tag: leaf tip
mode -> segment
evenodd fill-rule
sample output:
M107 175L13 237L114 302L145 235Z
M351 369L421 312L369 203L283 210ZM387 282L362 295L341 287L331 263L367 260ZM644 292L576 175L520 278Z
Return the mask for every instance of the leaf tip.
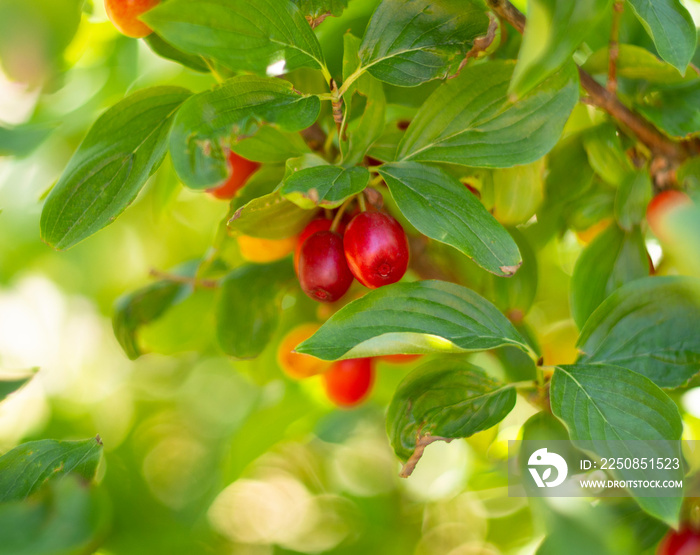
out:
M508 265L500 266L499 269L503 274L505 276L509 277L515 274L521 266L523 261L519 261L517 265Z

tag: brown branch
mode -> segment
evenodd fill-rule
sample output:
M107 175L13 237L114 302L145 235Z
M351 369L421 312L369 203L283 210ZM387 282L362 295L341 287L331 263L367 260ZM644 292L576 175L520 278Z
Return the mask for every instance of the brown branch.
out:
M516 30L522 34L524 32L526 20L525 16L514 6L507 0L486 0L489 6L499 17L512 25Z
M589 95L587 102L603 110L634 134L651 152L654 157L660 157L665 159L669 166L676 166L692 155L700 154L700 142L696 139L688 141L676 142L665 135L647 120L621 103L615 94L605 89L590 75L578 67L581 85ZM524 32L526 20L524 15L507 0L487 0L489 6L498 16L505 20L521 33Z

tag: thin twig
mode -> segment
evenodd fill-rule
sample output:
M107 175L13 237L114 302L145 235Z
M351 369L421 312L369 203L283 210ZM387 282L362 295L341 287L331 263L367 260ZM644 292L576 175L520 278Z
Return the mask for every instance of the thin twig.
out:
M615 0L613 7L613 11L612 26L609 44L608 57L608 79L606 87L609 92L614 94L617 90L617 62L619 54L619 32L622 13L624 9L624 0Z
M589 96L588 103L604 110L637 137L652 153L656 157L666 158L673 165L677 165L690 156L700 154L700 142L696 139L679 142L674 141L665 135L646 119L631 110L621 103L617 96L604 88L590 75L582 69L578 68L581 84ZM524 15L507 0L487 0L490 7L498 16L505 20L521 33L524 32L526 20Z
M210 289L214 289L218 287L218 282L214 280L197 280L196 278L172 274L155 269L150 269L150 276L156 278L166 281L171 281L169 282L191 285L196 288L199 287Z
M332 101L332 108L333 118L336 124L338 134L339 142L343 140L341 129L342 124L343 120L343 102L342 98L338 94L338 88L335 80L331 80L330 86L331 92L336 98L336 100Z

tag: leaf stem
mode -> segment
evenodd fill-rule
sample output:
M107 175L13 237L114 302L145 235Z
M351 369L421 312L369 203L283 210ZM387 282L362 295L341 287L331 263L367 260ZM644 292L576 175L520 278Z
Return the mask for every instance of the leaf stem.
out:
M225 79L221 76L221 75L216 69L211 61L207 58L203 56L201 56L202 59L209 69L212 75L218 83L223 83Z
M342 98L354 81L355 81L366 71L366 67L360 66L346 79L338 90L338 97Z
M364 193L362 192L357 196L359 205L361 212L366 212L367 210L366 202L364 197Z
M331 224L330 231L336 232L341 220L344 213L351 202L353 201L354 197L350 197L345 200L341 206L339 207Z

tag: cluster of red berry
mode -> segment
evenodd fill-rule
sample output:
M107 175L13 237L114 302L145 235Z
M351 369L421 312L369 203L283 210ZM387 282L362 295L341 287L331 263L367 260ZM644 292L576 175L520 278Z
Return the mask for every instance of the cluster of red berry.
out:
M360 212L359 205L349 217L342 206L333 219L323 217L312 220L291 244L289 239L269 240L238 237L243 257L254 262L267 262L287 255L289 246L294 245L294 265L302 290L312 299L326 303L336 302L346 294L354 279L370 289L400 281L407 269L409 258L408 240L402 226L392 216L374 209ZM367 397L374 382L375 359L369 358L351 359L329 363L310 356L293 352L296 345L309 338L318 328L318 324L306 323L292 330L281 342L278 352L278 362L287 375L295 379L302 379L321 374L327 397L338 406L349 407L356 405ZM225 183L208 191L216 198L227 200L233 198L259 168L259 164L231 152L228 156L230 175ZM384 357L393 363L411 361L415 356ZM254 247L248 250L246 241L252 241Z
M346 226L337 220L335 230L332 220L324 218L313 220L300 235L295 255L295 266L301 287L310 298L322 302L335 302L345 294L355 278L366 287L375 288L396 282L402 278L408 267L409 252L407 237L401 225L391 216L385 213L373 211L363 211L354 216Z

